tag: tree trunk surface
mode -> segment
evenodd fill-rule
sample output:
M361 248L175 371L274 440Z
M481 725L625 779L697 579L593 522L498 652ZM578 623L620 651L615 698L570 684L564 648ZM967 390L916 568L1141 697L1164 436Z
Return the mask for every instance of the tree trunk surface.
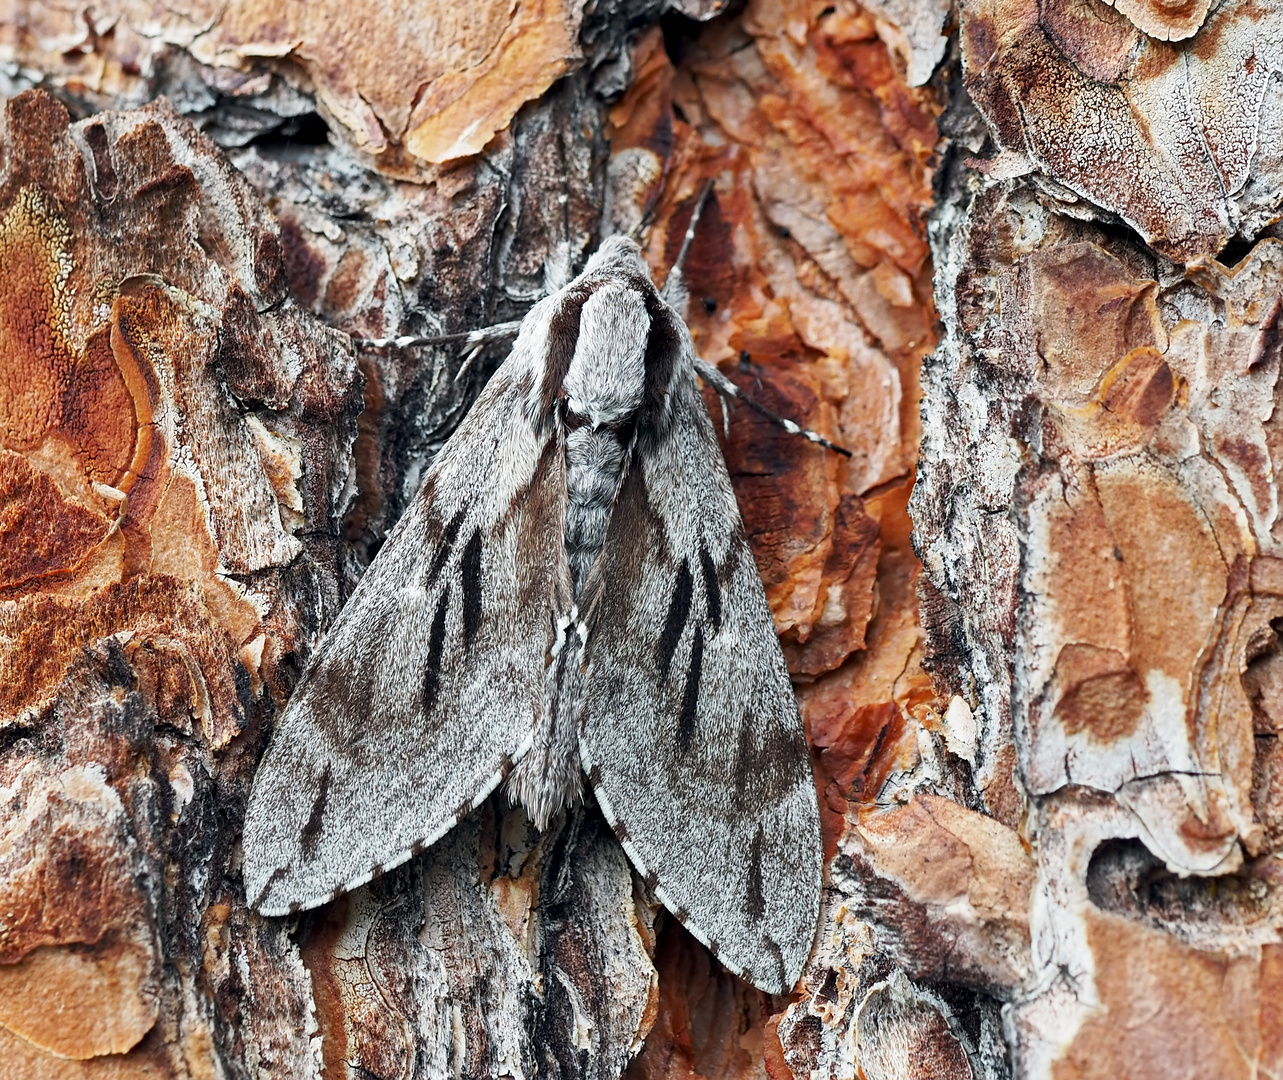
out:
M553 0L508 4L18 0L0 21L0 952L0 1080L523 1077L740 1078L1283 1078L1283 529L1278 492L1283 459L1283 15L1247 0L1168 6L1153 0L837 0ZM635 231L662 282L708 180L714 183L684 269L696 349L761 402L850 448L849 460L790 436L750 411L708 398L808 730L825 839L824 905L811 958L793 994L772 998L731 975L658 904L591 803L539 832L498 793L420 857L311 913L269 920L247 909L240 871L240 826L258 758L318 642L505 349L368 341L461 332L518 317L610 234Z

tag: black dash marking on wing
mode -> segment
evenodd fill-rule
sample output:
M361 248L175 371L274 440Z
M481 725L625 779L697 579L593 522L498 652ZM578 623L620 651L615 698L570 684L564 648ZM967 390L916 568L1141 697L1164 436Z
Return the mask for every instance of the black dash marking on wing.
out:
M714 958L718 957L720 952L720 948L716 940L710 940L708 947L709 951Z
M628 840L629 834L627 829L622 822L617 821L612 824L612 829L617 839L622 843Z
M763 828L759 822L751 845L746 894L746 912L755 923L760 921L764 915L765 905L762 888L762 862Z
M554 411L561 387L573 358L580 331L582 308L593 292L592 286L585 284L566 293L560 306L549 322L549 346L540 394L544 417L550 417Z
M679 318L659 296L653 286L641 290L651 322L644 361L645 375L643 423L653 428L663 414L672 382L674 370L680 352L681 334L678 328Z
M461 507L454 515L446 526L441 537L435 556L423 583L424 589L431 589L439 577L444 566L450 555L454 543L466 513L466 508Z
M599 787L601 782L601 768L594 762L588 774L588 778L591 786L595 789Z
M700 553L701 566L706 594L709 617L714 633L720 632L722 615L721 591L716 568L707 547L701 544Z
M685 925L689 918L689 910L683 906L679 906L674 914L678 921Z
M662 633L658 644L657 661L661 674L667 679L670 665L688 618L693 589L693 582L689 567L688 561L684 559L678 574Z
M811 782L806 750L799 731L791 731L779 723L770 723L755 727L756 720L746 711L738 720L739 737L731 768L735 805L739 812L754 815L763 807L777 803L793 785ZM787 702L786 707L797 708Z
M454 820L456 824L460 823L468 816L472 809L472 804L471 800L464 800L454 812Z
M481 531L478 527L469 539L462 556L460 566L462 581L462 621L463 641L465 650L470 649L481 623L482 613L481 577L482 573L482 540Z
M431 626L422 695L424 716L430 715L437 701L439 689L441 667L443 656L446 621L450 596L450 589L448 584L440 596Z
M276 883L289 875L290 871L288 867L278 867L269 877L263 888L254 899L250 902L250 906L256 909L261 906Z
M779 945L768 935L764 935L764 940L768 949L776 963L779 984L788 988L786 977L786 970L782 951Z
M694 734L700 681L702 670L703 637L702 626L697 625L694 633L689 664L677 730L677 743L679 750L684 752L689 750Z
M658 885L658 879L657 874L653 871L648 871L644 878L645 887L653 894Z
M327 761L308 818L300 834L301 848L305 859L310 860L314 858L321 833L331 780L331 765Z

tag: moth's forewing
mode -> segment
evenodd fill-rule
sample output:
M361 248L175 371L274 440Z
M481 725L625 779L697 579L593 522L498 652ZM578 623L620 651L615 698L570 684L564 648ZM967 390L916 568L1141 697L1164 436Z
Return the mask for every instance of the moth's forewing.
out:
M441 836L492 791L528 746L544 712L544 661L550 642L549 600L559 564L564 502L564 461L540 404L547 358L548 325L561 310L551 297L532 313L511 354L435 461L420 491L344 607L283 715L254 780L244 831L244 877L248 900L266 915L315 906L400 863Z
M614 510L598 570L581 741L583 763L598 800L633 862L665 905L732 970L766 991L784 993L794 985L811 950L820 904L822 861L817 798L801 721L775 628L708 414L694 380L690 337L674 314L676 355L666 361L673 373L667 418L643 426Z

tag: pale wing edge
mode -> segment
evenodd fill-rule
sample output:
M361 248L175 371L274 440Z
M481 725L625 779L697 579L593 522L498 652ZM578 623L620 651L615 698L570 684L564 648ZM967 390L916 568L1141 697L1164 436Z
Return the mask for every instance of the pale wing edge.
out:
M365 885L379 876L397 868L417 856L437 842L482 804L502 783L508 774L532 747L534 736L532 731L513 754L506 757L501 768L495 771L480 787L475 795L461 806L451 818L447 819L436 829L389 860L376 864L351 880L312 900L296 902L280 907L259 907L259 901L270 889L275 873L269 876L251 907L265 917L280 917L320 907L349 892Z
M642 877L647 888L710 953L723 966L740 978L770 993L782 994L789 993L797 982L805 965L805 956L797 972L785 972L785 978L793 980L786 985L769 981L769 977L754 971L736 962L722 950L718 942L695 921L688 908L674 902L659 883L657 875L642 858L611 802L600 779L600 772L592 758L586 740L580 738L579 743L582 767L605 819L633 866Z

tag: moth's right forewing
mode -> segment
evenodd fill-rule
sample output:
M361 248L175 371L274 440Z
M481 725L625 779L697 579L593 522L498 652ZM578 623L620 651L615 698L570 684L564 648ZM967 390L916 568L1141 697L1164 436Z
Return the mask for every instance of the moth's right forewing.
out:
M616 502L598 567L601 596L594 610L588 645L589 673L581 733L581 757L600 806L634 863L669 909L731 969L771 993L792 988L810 951L819 913L822 861L817 800L802 724L770 613L710 421L691 372L689 337L678 331L672 361L678 372L671 397L672 419L666 430L642 436Z
M544 658L551 645L550 599L560 566L565 500L564 458L554 426L540 403L547 356L547 322L557 314L545 304L532 313L533 331L523 335L429 471L423 487L344 607L283 716L255 777L244 829L244 878L249 902L268 915L315 906L403 861L442 835L488 795L525 750L542 715Z

